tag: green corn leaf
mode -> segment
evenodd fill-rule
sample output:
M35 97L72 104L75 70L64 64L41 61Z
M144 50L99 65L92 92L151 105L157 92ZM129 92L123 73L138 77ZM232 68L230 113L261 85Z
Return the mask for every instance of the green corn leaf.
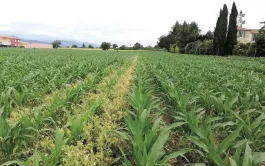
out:
M121 132L116 130L112 130L108 132L112 132L116 134L122 138L122 139L126 140L130 140L130 139L129 135L125 132Z
M239 116L237 112L231 111L231 112L235 117L236 118L240 120L241 122L245 123L245 121Z
M262 126L263 129L262 129L256 137L255 139L258 140L261 138L259 137L265 136L265 126Z
M212 126L214 128L212 129L219 128L224 128L228 126L232 126L236 125L236 123L232 121L228 121L228 122L221 123L217 123Z
M220 156L213 151L213 149L210 149L210 152L208 154L212 161L213 160L214 161L216 165L220 166L224 166L225 165L224 162Z
M231 158L229 156L229 159L231 166L237 166L236 162Z
M187 139L189 140L201 148L206 152L209 153L209 149L207 145L206 145L196 137L191 136Z
M248 166L252 165L252 152L248 144L247 143L246 147L243 160L242 166Z
M207 120L207 124L213 122L223 119L222 117L212 117Z
M265 119L265 114L264 113L262 114L257 118L255 120L251 125L251 129L253 130L257 128L255 127L258 127L263 119Z
M153 145L151 149L149 154L148 155L148 162L147 160L148 164L150 161L150 163L156 161L157 161L157 157L161 154L163 153L161 151L169 136L170 128L166 127L168 128L164 128L159 135L157 139Z
M265 152L253 152L252 156L253 154L253 161L255 165L258 165L265 161Z
M188 124L189 124L190 129L200 137L200 138L205 139L206 139L204 132L193 124L189 122Z
M256 109L251 109L246 111L245 111L241 114L242 116L250 114L256 111Z
M126 158L124 162L123 161L123 166L133 166Z
M204 163L193 163L191 164L187 165L189 166L206 166L206 164Z
M185 118L178 116L173 116L174 119L178 121L185 121Z
M249 141L246 139L242 139L244 140L237 141L233 147L233 148L237 148L245 146L245 144Z
M242 161L241 163L241 153L244 147L240 147L236 149L236 151L233 156L233 160L238 164L236 165L241 165Z
M229 103L230 109L238 100L238 95L237 95L233 96L233 97L229 99Z
M191 151L193 149L191 149L185 148L187 149L182 149L176 152L174 152L170 154L165 156L158 164L161 164L162 165L168 162L169 160L185 154L186 153Z
M243 127L243 125L239 127L236 131L232 132L232 134L231 134L224 139L220 144L217 150L217 154L220 154L226 151L232 144L232 143L238 136Z
M185 124L187 124L187 122L178 122L174 123L166 127L169 129L169 130L173 128L179 127Z

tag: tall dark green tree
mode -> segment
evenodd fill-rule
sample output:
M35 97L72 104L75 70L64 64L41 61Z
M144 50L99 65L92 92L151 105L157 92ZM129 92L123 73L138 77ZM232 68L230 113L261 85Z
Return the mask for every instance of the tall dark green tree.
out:
M231 12L229 19L229 24L227 36L225 52L226 55L232 55L233 51L234 48L237 43L237 19L238 13L237 8L235 2L234 2L232 7Z
M82 47L82 48L86 48L85 44L83 42Z
M223 56L226 55L225 49L226 43L227 32L228 18L228 9L226 4L224 4L221 20L220 25L220 40L219 55Z
M260 29L259 34L256 39L255 43L256 55L258 57L265 57L265 21L260 23L263 24L262 28Z
M215 29L214 38L213 47L217 56L218 55L224 56L225 54L226 39L227 33L228 14L228 9L226 4L224 4L223 8L224 9L220 11L220 15L217 21L216 27Z
M223 12L221 8L220 11L219 16L217 20L216 25L214 32L213 47L214 54L219 55L219 51L220 39L220 25L222 14Z

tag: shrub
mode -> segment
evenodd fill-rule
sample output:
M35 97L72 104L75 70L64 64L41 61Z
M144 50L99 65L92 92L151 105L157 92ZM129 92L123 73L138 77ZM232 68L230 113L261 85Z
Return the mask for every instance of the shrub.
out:
M252 43L248 44L247 54L246 52L247 56L254 57L256 54L256 44Z
M203 41L198 41L190 43L188 43L184 49L184 52L187 54L191 54L208 55L212 55L213 53L213 41L211 40L205 40ZM182 49L181 51L183 51Z
M256 40L255 47L256 45L256 56L259 57L265 57L265 35L261 35L257 37Z
M169 50L169 52L174 53L179 53L180 51L179 46L178 48L177 44L171 44Z
M242 43L238 43L235 48L233 52L234 55L243 56L247 56L247 52L250 45L250 43L246 44Z

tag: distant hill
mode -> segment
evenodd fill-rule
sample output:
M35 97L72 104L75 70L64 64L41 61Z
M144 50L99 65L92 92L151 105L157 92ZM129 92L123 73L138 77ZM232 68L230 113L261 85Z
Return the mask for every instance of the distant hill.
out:
M81 47L83 44L83 42L79 42L68 40L61 40L61 46L63 47L67 47L67 46L71 47L73 45L78 45L76 46ZM92 45L94 47L99 47L99 45L97 44L92 43L88 42L84 42L85 46L88 47L88 45Z
M10 32L0 31L0 35L4 35L13 36L19 38L20 38L21 41L29 43L36 43L51 44L55 39L52 37L51 37L44 35L37 35L27 34L15 32ZM67 40L61 40L61 46L63 47L67 47L67 46L71 47L73 45L78 45L76 46L80 47L82 46L83 42L79 41ZM84 43L87 48L90 44L94 47L99 47L99 45L94 43L86 42L84 42ZM27 38L31 38L32 39L27 39Z
M39 43L48 44L52 44L49 42L42 41L34 40L21 39L21 41L29 43Z
M76 46L81 47L83 44L83 42L80 42L68 40L61 40L61 46L63 47L67 47L67 46L71 47L73 45L78 45ZM41 43L46 44L50 44L54 41L48 40L50 41L44 40L45 41L33 40L22 39L20 40L28 43ZM86 42L84 42L84 43L87 48L89 44L90 46L90 44L94 47L99 47L99 45L97 44Z

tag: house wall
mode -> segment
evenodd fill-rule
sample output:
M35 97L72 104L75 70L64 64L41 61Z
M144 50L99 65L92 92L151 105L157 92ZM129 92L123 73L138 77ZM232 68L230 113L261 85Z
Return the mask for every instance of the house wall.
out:
M53 48L51 44L48 44L34 43L29 44L31 43L25 43L24 47L27 48L46 48L50 49Z
M17 46L17 48L20 44L20 40L19 39L6 36L0 36L0 41L3 45L7 45L11 46L9 45Z
M238 42L246 44L247 43L253 43L252 39L252 35L251 31L245 31L245 37L243 38L244 37L239 37L237 38Z
M11 38L9 39L11 43L11 44L18 47L20 43L20 40L16 38Z
M9 39L10 38L5 37L1 37L0 35L0 42L10 42Z

